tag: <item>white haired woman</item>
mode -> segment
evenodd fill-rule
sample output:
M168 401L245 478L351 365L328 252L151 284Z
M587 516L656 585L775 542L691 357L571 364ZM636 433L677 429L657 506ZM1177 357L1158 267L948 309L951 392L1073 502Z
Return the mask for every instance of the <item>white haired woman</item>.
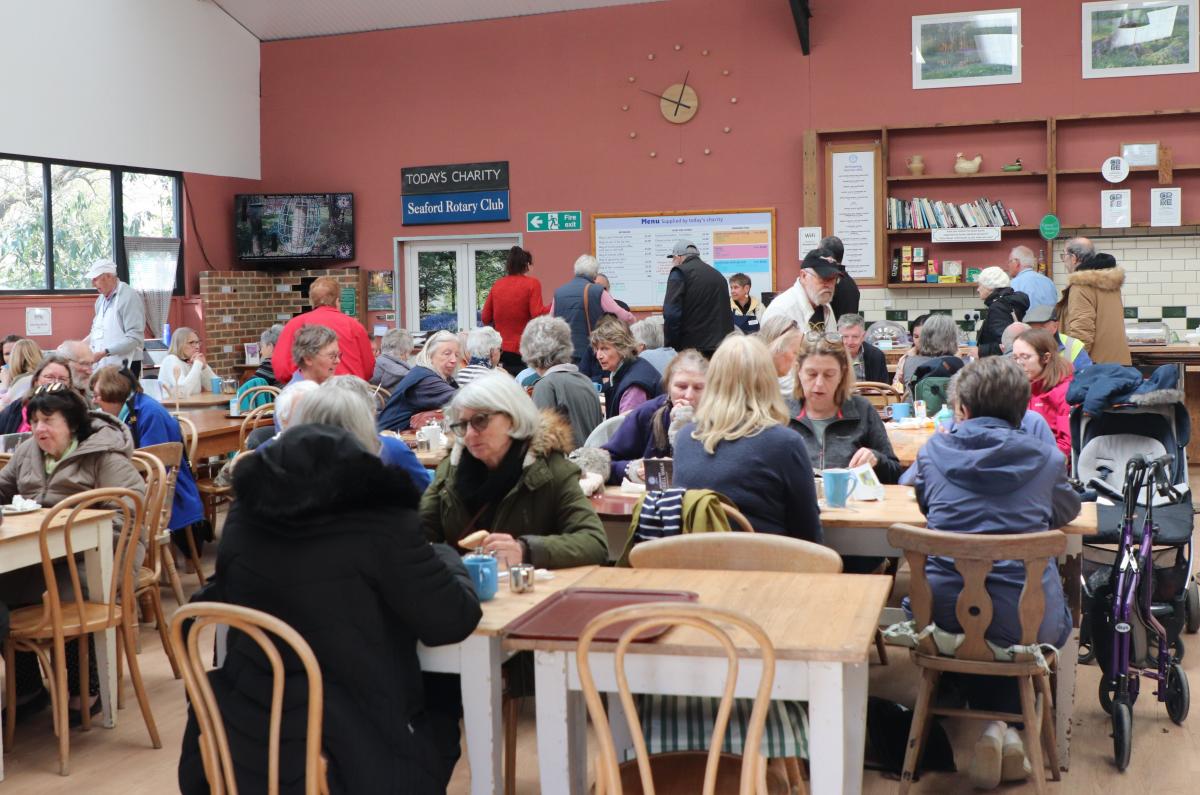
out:
M526 562L549 569L605 563L609 551L600 518L579 486L579 468L565 457L572 448L571 428L555 412L539 412L526 392L510 377L493 372L458 391L446 412L457 441L451 453L438 467L433 482L421 499L421 518L426 535L433 543L452 543L483 528L490 532L481 545L508 566Z
M803 337L795 320L783 315L778 315L766 320L761 326L759 332L771 355L781 393L785 400L793 397L795 385L795 369Z
M499 332L489 326L479 326L468 331L465 345L469 363L455 374L455 379L461 388L481 376L493 372L501 358L503 340Z
M673 487L712 489L730 498L745 515L756 531L790 536L819 543L823 540L811 463L803 439L788 427L788 416L768 349L756 335L729 336L714 353L707 375L707 386L695 414L695 423L684 426L675 438Z
M1011 324L1022 320L1030 305L1029 296L1025 293L1014 291L1007 273L997 265L982 269L977 282L977 294L986 305L986 316L977 334L977 341L980 357L1003 354L1001 343L1004 330Z
M381 387L391 393L411 369L409 360L414 343L411 333L404 329L391 329L382 337L380 354L376 359L374 371L369 383Z
M259 345L260 363L254 374L255 377L264 379L269 386L280 386L275 375L272 360L276 347L284 328L283 324L276 323L261 333Z
M931 314L922 326L920 335L913 352L905 356L902 367L898 373L899 379L905 386L911 399L911 382L918 369L926 365L934 364L939 360L948 360L953 367L951 372L955 372L962 367L963 363L958 357L958 327L949 315L939 314Z
M435 333L427 341L410 372L397 385L390 399L380 413L377 425L379 430L403 431L410 427L412 416L420 412L440 409L452 399L460 387L454 376L459 367L460 349L457 334L443 330Z
M573 351L570 326L560 318L544 316L529 321L521 338L520 353L523 359L540 376L531 393L536 408L556 411L570 423L576 448L582 446L592 431L603 419L598 395L591 380L582 374L571 360Z
M677 354L676 349L665 345L664 336L664 318L660 315L654 315L635 322L630 327L630 331L638 345L640 358L652 364L660 373L664 373L667 366Z
M172 334L168 355L161 361L159 369L159 384L168 389L171 396L184 397L194 396L204 391L212 391L212 379L218 377L207 363L201 347L200 337L194 329L187 327L180 327Z
M340 375L331 378L306 399L301 424L322 424L341 428L350 432L368 451L378 455L386 466L403 470L409 475L418 491L423 491L431 481L429 473L403 441L393 436L381 435L375 428L375 405L370 385L354 375Z

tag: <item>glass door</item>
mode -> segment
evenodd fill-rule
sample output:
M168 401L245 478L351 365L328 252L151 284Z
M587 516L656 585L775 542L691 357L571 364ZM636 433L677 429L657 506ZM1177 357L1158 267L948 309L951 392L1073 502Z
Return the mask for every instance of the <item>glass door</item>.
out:
M461 331L481 325L481 311L493 283L505 274L505 260L510 247L519 243L518 238L507 238L422 240L404 242L405 324L410 330L429 332L440 330Z

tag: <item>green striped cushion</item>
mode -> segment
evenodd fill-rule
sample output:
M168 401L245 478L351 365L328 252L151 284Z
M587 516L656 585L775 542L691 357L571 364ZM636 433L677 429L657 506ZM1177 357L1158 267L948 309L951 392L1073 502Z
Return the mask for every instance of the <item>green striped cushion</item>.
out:
M708 749L719 701L715 698L686 696L640 695L639 700L639 715L649 754L679 751L703 751ZM772 700L767 716L762 749L765 758L808 758L806 710L800 702ZM752 699L734 699L722 751L742 755L744 734L753 706ZM633 749L626 749L625 760L633 759Z

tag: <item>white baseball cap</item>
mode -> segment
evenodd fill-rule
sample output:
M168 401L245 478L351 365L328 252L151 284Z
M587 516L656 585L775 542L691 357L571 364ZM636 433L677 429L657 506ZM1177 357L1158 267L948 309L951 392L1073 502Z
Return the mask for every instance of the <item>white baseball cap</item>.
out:
M102 259L94 260L85 275L89 281L103 274L117 274L117 268L116 263L110 259Z

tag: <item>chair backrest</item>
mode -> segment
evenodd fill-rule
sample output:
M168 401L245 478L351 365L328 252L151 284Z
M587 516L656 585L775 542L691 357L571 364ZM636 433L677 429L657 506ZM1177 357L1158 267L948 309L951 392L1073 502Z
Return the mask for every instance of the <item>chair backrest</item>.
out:
M761 745L775 671L775 650L769 638L755 622L734 611L705 605L676 603L647 603L616 608L605 612L590 621L581 635L576 654L580 684L595 731L599 748L596 763L597 791L612 795L622 795L618 761L606 711L591 672L589 655L594 638L603 628L628 622L615 647L615 665L619 696L624 707L635 749L643 794L654 795L655 791L646 744L624 666L628 646L643 630L653 627L691 627L712 635L723 647L728 663L727 675L708 748L703 795L713 795L721 750L732 707L738 672L739 648L723 625L732 625L746 634L758 648L755 657L761 656L762 672L745 732L739 795L753 795L761 783L765 793L765 761L761 755Z
M801 573L841 573L843 561L835 551L815 543L778 535L754 533L704 533L681 535L646 541L634 547L629 553L629 565L634 568L797 572Z
M13 453L9 452L0 453L0 469L1 469L8 464L12 457Z
M117 512L113 520L122 524L113 553L113 566L107 602L107 622L114 626L118 603L134 605L134 593L132 573L136 550L135 532L140 532L144 522L145 500L136 492L126 488L106 487L82 492L66 498L47 510L39 530L39 543L46 588L42 601L47 611L42 621L50 620L57 641L62 635L62 605L55 569L56 562L65 561L73 593L72 600L80 615L84 615L84 593L73 546L71 528L78 519L79 512L89 509L111 509ZM56 549L60 536L66 556L58 558L51 553L50 545L51 527L66 513L65 531L54 532Z
M373 395L376 403L377 410L381 410L385 407L391 396L391 392L381 386L376 386L373 391Z
M753 527L745 515L735 507L728 504L722 503L722 506L728 519L739 527L740 531L750 533L755 532Z
M903 390L896 390L893 385L879 382L861 381L855 384L853 394L865 397L874 407L881 408L903 399Z
M258 427L258 421L264 417L271 417L274 413L274 403L269 403L257 407L248 412L242 422L239 432L239 437L238 452L246 450L246 440L250 433Z
M912 611L918 630L933 624L932 590L925 572L927 558L931 555L953 559L955 567L963 579L963 587L958 596L955 612L965 638L954 656L960 659L991 662L996 658L984 638L993 617L993 604L986 587L986 578L997 561L1023 561L1025 570L1025 581L1018 603L1022 645L1035 644L1045 611L1045 596L1041 580L1049 560L1063 553L1066 547L1066 536L1058 530L1020 534L986 535L944 531L895 523L888 531L888 543L902 550L910 569L910 599ZM917 647L924 653L934 655L938 653L932 637L926 636ZM1021 654L1014 658L1022 661L1030 659L1029 655Z
M167 486L168 475L165 467L160 459L138 448L132 453L132 463L146 481L146 491L144 517L145 532L142 534L147 541L147 556L142 565L158 574L159 570L158 549L159 545L155 542L159 537L170 514L169 509L164 513L163 501Z
M179 424L182 437L188 460L194 468L197 464L196 457L198 441L198 433L195 424L183 414L179 412L172 413L176 418Z
M599 447L606 443L611 439L625 419L625 415L619 415L605 420L595 427L586 440L583 446L588 447Z
M182 606L174 615L170 628L170 641L181 664L186 690L199 726L199 744L206 776L212 795L237 795L233 761L220 709L209 682L204 660L212 657L211 649L202 652L199 645L201 630L210 625L225 625L240 631L257 643L271 664L273 679L269 723L268 794L277 795L279 791L279 758L285 670L277 644L267 633L289 646L303 665L307 676L308 700L306 739L305 795L317 795L326 791L326 776L321 751L323 712L323 682L319 665L311 648L301 635L283 621L269 614L242 606L212 602L196 602Z
M173 510L174 498L179 471L182 465L183 447L182 443L176 442L168 442L146 446L135 451L135 456L139 453L152 456L162 463L165 474L165 480L162 497L161 521L158 526L159 534L170 529L170 518Z
M242 385L238 392L238 403L239 411L244 411L273 403L275 399L280 393L281 389L269 385L264 378L254 378Z

